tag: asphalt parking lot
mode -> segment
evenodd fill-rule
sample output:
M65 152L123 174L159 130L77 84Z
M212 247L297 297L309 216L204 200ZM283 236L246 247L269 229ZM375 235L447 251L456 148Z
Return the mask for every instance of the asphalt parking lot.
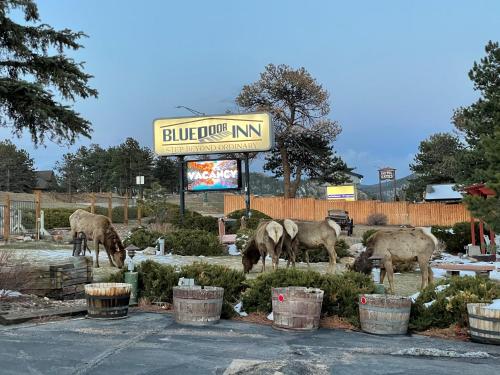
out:
M270 327L233 321L222 321L216 325L208 327L194 327L177 325L170 314L132 313L128 319L118 320L98 321L82 318L68 319L40 324L28 323L16 326L0 327L0 375L15 374L188 374L364 374L500 374L500 347L473 343L442 340L419 336L381 337L362 333L323 329L308 333L293 333L277 331Z

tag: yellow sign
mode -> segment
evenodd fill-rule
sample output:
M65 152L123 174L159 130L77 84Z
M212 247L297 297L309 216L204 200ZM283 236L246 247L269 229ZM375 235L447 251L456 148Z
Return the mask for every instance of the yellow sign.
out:
M353 185L343 185L341 186L328 186L327 189L327 199L330 200L338 200L355 201L356 199L356 193L355 186Z
M211 116L157 119L153 122L154 148L156 154L165 156L246 152L267 151L273 147L274 138L270 115L266 113L250 113L244 114L215 115Z

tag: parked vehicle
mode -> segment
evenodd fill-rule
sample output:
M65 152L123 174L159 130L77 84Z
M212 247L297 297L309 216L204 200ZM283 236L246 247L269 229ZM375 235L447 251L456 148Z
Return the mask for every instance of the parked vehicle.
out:
M328 214L327 218L335 221L341 228L341 229L346 231L348 236L352 236L353 232L354 224L353 219L349 218L349 214L348 211L341 210L337 209L330 209L332 210L328 210Z

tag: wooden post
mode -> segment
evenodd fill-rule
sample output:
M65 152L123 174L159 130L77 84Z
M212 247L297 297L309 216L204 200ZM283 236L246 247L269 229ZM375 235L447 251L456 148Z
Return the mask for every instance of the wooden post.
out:
M124 224L127 225L128 225L128 191L126 191L126 193L124 201L124 207L123 211L124 213Z
M471 242L474 247L476 245L475 228L475 220L472 216L471 219Z
M142 200L141 200L137 202L137 215L138 225L141 226L142 212Z
M481 219L479 223L479 228L480 244L481 254L485 254L485 249L486 251L484 242L485 244L484 235L484 231L483 222Z
M35 190L35 215L36 235L36 239L40 241L40 237L41 211L41 191L39 190Z
M95 214L95 210L96 198L95 193L92 193L91 198L91 213L94 214Z
M494 249L496 244L495 241L495 233L490 228L490 242L491 248L494 254Z
M109 218L111 222L112 220L112 192L109 193L108 202L108 218Z
M7 242L9 240L10 234L10 206L11 206L9 193L8 195L7 193L5 201L4 214L4 240Z

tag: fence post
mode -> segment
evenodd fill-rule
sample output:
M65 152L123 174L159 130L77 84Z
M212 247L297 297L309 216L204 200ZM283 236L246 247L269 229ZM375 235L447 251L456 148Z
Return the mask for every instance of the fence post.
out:
M109 193L108 202L108 218L109 218L111 222L112 220L112 192Z
M9 240L10 232L10 205L11 207L10 197L8 193L6 196L5 202L4 215L4 238L6 242Z
M91 213L94 214L95 214L95 210L96 198L95 193L92 193L91 198Z
M123 211L124 213L124 224L127 225L128 225L128 191L126 191L126 193L124 201L124 207Z
M39 190L35 190L35 215L36 235L36 239L40 241L40 232L41 226L40 228L41 212L41 191Z
M142 200L139 200L139 202L137 202L137 215L138 225L141 226L142 212Z

